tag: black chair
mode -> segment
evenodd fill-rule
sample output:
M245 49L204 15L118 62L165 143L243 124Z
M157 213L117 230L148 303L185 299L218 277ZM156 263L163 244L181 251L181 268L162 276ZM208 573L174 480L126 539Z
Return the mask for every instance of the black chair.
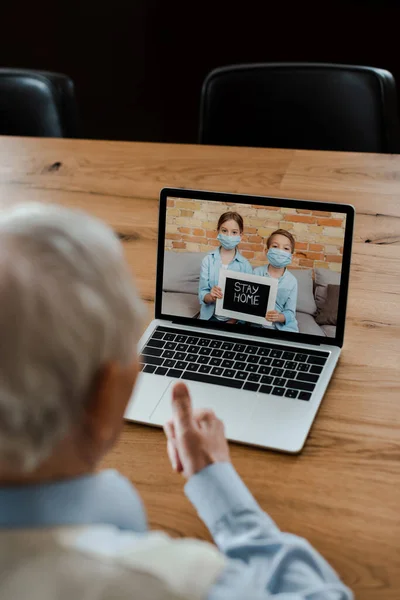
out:
M51 72L4 68L0 70L0 135L48 137L66 137L71 138L78 137L78 112L73 81L66 75Z
M396 85L392 74L385 70L369 67L333 64L299 63L257 63L223 67L211 71L204 81L201 94L199 140L201 144L367 152L396 153L400 151L400 130L397 110Z

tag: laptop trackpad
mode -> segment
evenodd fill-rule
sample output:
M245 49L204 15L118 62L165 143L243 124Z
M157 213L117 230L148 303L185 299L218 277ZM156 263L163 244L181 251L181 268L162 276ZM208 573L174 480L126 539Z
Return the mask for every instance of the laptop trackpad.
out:
M252 412L256 402L257 396L253 393L225 387L212 385L206 385L201 383L186 381L190 393L194 410L208 409L212 409L220 419L224 422L226 434L229 439L242 440L248 433L248 429L250 422ZM176 381L170 381L171 383L164 393L162 398L151 415L150 419L150 423L157 425L163 425L172 416L171 401L172 386Z
M138 377L135 387L127 407L124 417L129 420L131 420L148 423L150 415L154 410L169 385L171 379L141 372Z

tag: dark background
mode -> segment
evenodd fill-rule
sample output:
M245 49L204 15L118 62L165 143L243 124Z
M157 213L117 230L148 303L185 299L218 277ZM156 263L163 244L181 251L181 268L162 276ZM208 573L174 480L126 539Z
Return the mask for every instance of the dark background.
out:
M333 62L374 66L390 70L400 86L400 2L366 0L358 2L268 2L203 0L195 3L187 0L117 0L101 4L102 0L71 0L67 3L42 0L36 3L4 3L0 11L2 26L0 45L0 66L40 69L67 73L75 81L82 122L82 138L195 143L197 139L199 102L202 80L212 68L232 63L286 61Z

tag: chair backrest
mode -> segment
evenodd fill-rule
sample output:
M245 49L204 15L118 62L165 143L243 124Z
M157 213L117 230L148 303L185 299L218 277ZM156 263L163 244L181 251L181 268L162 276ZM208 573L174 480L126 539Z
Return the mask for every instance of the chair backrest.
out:
M78 137L78 112L73 81L68 76L57 73L19 69L0 69L0 135L32 136L43 137Z
M366 152L397 153L400 147L400 132L397 105L395 80L389 71L370 67L332 64L304 63L258 63L221 67L210 72L203 83L201 95L199 142L203 144Z

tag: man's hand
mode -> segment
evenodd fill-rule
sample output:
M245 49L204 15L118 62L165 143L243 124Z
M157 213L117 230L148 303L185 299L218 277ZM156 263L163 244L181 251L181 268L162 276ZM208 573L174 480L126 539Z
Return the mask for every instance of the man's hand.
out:
M281 313L278 311L274 310L272 311L268 311L265 316L266 320L270 322L274 322L285 323L285 316Z
M169 458L174 470L183 474L186 479L209 465L218 462L229 462L230 458L228 445L224 432L224 426L221 420L217 418L213 410L205 410L195 413L192 409L189 393L185 384L177 383L173 389L172 405L173 413L172 419L165 424L164 429L167 439L167 449Z

